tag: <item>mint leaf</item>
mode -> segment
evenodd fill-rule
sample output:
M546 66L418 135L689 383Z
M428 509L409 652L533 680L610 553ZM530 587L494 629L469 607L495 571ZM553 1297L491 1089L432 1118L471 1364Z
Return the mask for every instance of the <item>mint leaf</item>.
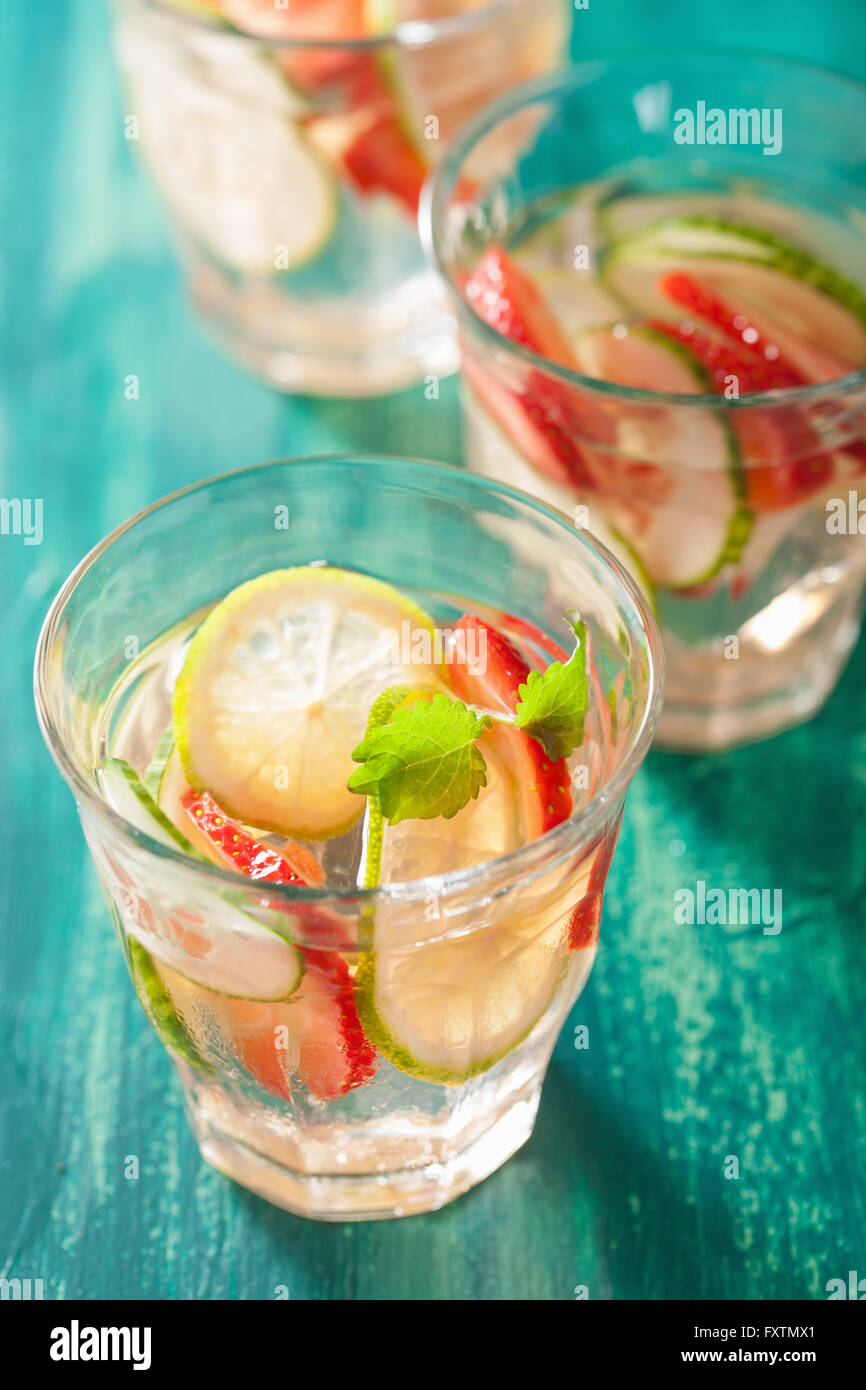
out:
M530 673L526 683L519 687L520 700L516 708L515 719L516 725L540 743L551 760L567 757L582 742L588 698L588 688L586 667L587 631L584 622L569 623L577 639L576 649L567 663L554 662L542 673L535 671Z
M410 708L397 708L390 722L370 731L352 753L353 760L362 764L351 774L347 785L351 791L375 797L382 814L392 825L409 818L430 819L440 815L450 819L487 785L486 762L474 742L491 722L487 716L479 717L462 703L437 693L432 700L419 700Z

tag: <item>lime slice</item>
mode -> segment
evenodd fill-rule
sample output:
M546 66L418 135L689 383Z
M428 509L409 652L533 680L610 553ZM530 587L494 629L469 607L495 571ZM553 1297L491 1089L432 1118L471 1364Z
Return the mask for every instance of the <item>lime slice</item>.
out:
M470 932L444 940L450 923L439 919L435 894L423 906L384 900L366 914L367 950L363 953L356 980L357 1011L366 1035L397 1068L420 1079L443 1084L459 1084L491 1067L531 1032L550 1006L569 972L568 921L575 901L584 895L591 870L590 862L546 885L531 901L515 899L515 909L503 918L493 906L480 904ZM372 804L368 823L366 885L403 883L478 865L509 852L523 843L519 788L487 734L480 740L487 768L487 786L450 820L407 820L390 827ZM423 696L420 691L405 692L404 704ZM382 708L377 723L387 722L388 711Z
M442 683L440 668L434 664L433 624L420 608L386 584L364 575L327 566L272 571L238 587L211 612L194 637L175 688L173 707L175 733L183 772L194 789L208 789L229 817L300 840L325 838L345 831L363 813L364 801L345 786L354 768L350 753L362 738L369 709L383 688L397 684Z
M525 1038L546 1014L566 981L573 958L568 949L568 925L573 907L587 893L592 856L587 862L524 898L515 891L513 908L505 916L492 904L478 903L471 930L462 935L445 935L455 923L437 919L435 897L419 912L398 901L379 903L370 931L370 949L363 953L356 980L357 1010L367 1037L398 1069L423 1080L456 1085L491 1068ZM483 862L512 844L518 817L516 789L506 769L486 747L489 782L477 798L449 822L403 822L384 833L382 876L433 871Z

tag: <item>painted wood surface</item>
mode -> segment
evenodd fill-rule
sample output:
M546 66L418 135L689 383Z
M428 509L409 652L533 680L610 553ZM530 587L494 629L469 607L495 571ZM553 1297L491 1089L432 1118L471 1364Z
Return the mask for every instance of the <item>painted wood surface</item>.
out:
M203 336L184 300L161 213L126 148L103 8L96 0L29 5L0 0L0 494L44 498L44 543L32 548L13 536L0 539L0 827L0 1275L44 1279L46 1298L269 1299L284 1284L294 1299L570 1299L582 1284L592 1298L823 1297L827 1279L866 1268L866 1136L864 1008L866 993L866 791L865 646L862 641L830 703L808 727L725 757L688 759L654 753L635 783L610 881L599 964L556 1049L534 1139L505 1169L445 1212L401 1222L326 1227L291 1218L247 1194L202 1164L188 1131L170 1065L135 1002L85 850L72 801L40 740L32 710L30 665L48 600L75 562L115 524L160 495L197 478L273 455L364 448L460 459L455 383L430 403L419 389L371 405L278 398L225 362ZM717 12L685 2L663 7L597 0L576 17L575 54L596 55L621 42L704 40L797 52L866 74L866 11L859 1L760 7L738 0ZM783 890L783 932L674 925L673 892L698 880ZM125 399L124 378L140 377L140 400ZM589 1026L589 1050L574 1049L576 1025ZM124 1179L126 1156L139 1157L140 1179ZM725 1178L726 1155L739 1158L739 1179Z

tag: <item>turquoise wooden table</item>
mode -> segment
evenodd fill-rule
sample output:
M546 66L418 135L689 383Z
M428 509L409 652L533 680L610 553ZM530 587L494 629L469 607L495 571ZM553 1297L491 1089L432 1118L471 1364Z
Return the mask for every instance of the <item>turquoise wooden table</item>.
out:
M861 642L833 699L811 725L730 756L688 759L654 753L636 780L609 886L600 960L554 1054L535 1137L516 1159L473 1193L437 1215L370 1225L315 1226L266 1206L203 1165L187 1129L169 1063L135 1002L82 841L72 800L41 744L32 709L29 665L48 600L74 563L110 528L160 495L200 477L274 455L365 448L460 459L454 382L418 424L418 391L367 405L278 398L225 362L203 337L183 299L160 211L126 149L102 6L90 0L33 5L0 0L0 245L0 495L44 498L44 542L0 536L0 706L3 732L0 975L0 1276L43 1279L45 1298L258 1299L285 1285L293 1299L571 1299L582 1284L592 1299L824 1297L827 1280L866 1269L864 1043L866 847L866 645ZM866 8L857 0L827 6L679 3L661 7L597 0L576 17L575 53L596 56L618 43L710 41L797 52L866 74ZM699 880L783 890L783 931L676 926L673 893ZM589 1025L589 1050L574 1049L575 1025ZM139 400L125 399L126 375L140 377ZM139 1157L139 1179L124 1178L128 1155Z

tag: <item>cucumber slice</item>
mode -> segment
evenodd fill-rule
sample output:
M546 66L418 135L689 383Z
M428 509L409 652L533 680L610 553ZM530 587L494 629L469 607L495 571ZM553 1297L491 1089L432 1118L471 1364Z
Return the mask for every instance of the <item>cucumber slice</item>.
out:
M181 14L210 24L219 28L234 31L234 26L220 14L213 4L209 4L206 0L163 0L167 8L177 11Z
M629 312L626 306L596 279L584 272L559 266L534 269L529 265L535 283L544 295L559 324L569 341L574 344L581 335L591 328L607 326L620 321ZM522 256L519 263L525 265Z
M647 327L608 324L603 327L591 328L580 334L573 344L579 369L586 375L635 389L652 390L684 394L705 394L709 384L706 373L684 346ZM722 457L729 452L725 446Z
M727 565L737 563L752 529L753 514L743 503L744 492L738 467L732 457L729 467L708 472L699 469L679 468L670 473L670 489L663 505L636 509L611 499L607 504L608 516L636 554L654 587L674 590L690 588L707 582Z
M228 898L195 884L188 873L167 862L154 869L153 882L123 887L134 908L124 919L128 934L139 939L147 951L195 983L234 997L272 1001L285 999L297 989L303 973L302 955L281 933L264 925ZM201 858L189 842L158 807L132 768L119 759L110 758L102 765L101 782L107 801L133 826L165 846Z
M130 956L130 971L139 999L152 1026L165 1046L195 1068L205 1073L214 1070L203 1057L193 1038L178 1015L168 990L148 953L135 937L130 936L128 940Z
M150 763L144 774L143 783L145 788L153 800L159 803L159 790L166 765L175 748L173 725L169 725L161 737ZM170 820L174 819L169 815Z
M103 763L101 771L101 784L106 797L115 810L137 829L170 848L190 853L192 849L190 842L162 812L133 768L120 758L107 758Z
M626 411L617 425L617 444L624 454L639 462L651 463L663 470L666 492L658 503L624 500L613 490L605 497L603 476L600 481L607 518L637 556L653 586L677 589L702 583L739 558L751 530L752 514L744 505L745 481L733 432L719 416L708 411L660 405L652 414ZM580 368L587 373L630 388L701 394L706 386L706 375L684 347L649 328L637 326L616 336L611 330L590 330L578 339L575 348ZM628 461L610 460L611 471L621 467L628 471Z
M220 264L244 274L271 277L283 267L277 256L285 258L291 271L309 262L327 245L336 227L338 200L335 178L325 162L311 146L292 116L298 114L294 94L276 68L261 53L254 73L232 69L232 85L222 80L221 71L212 81L189 65L144 63L131 46L126 65L129 76L131 108L139 118L141 152L159 189L182 228ZM215 35L203 36L220 45L223 37Z
M664 219L613 245L606 256L603 278L606 284L641 313L651 316L680 317L676 310L655 288L660 275L669 269L691 268L712 288L746 310L767 311L788 329L856 364L866 363L866 295L858 285L768 232L697 218Z
M383 48L378 58L384 78L399 103L401 120L422 156L433 163L467 121L502 92L550 71L559 61L567 43L567 21L562 5L545 3L534 16L502 15L497 27L484 22L456 37L425 42L431 22L482 8L485 0L448 0L447 5L426 0L363 0L364 28L374 35L392 34L396 29L405 35L404 43ZM511 166L518 141L518 123L512 118L500 136L498 132L485 138L477 171L470 157L466 170L468 176L489 179L495 171ZM520 126L530 135L536 122L534 112L525 112ZM428 123L436 116L436 133L432 136Z
M794 244L812 246L820 236L826 246L826 231L834 225L827 219L821 219L820 233L812 215L795 206L759 197L735 187L727 192L676 192L610 196L597 207L597 226L605 241L618 241L663 220L693 218L709 219L729 225L733 223L761 229Z

